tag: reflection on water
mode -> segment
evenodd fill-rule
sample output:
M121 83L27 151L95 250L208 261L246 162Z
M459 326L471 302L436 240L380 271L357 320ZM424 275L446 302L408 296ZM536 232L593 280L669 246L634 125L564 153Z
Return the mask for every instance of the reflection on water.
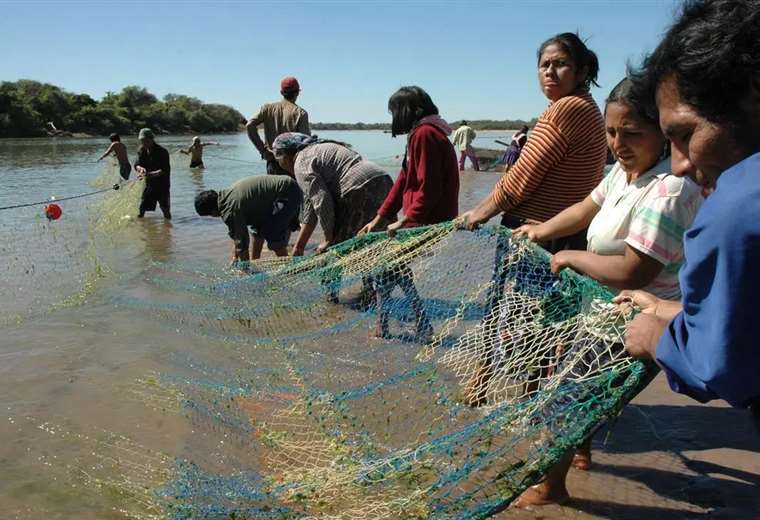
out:
M245 135L207 136L223 144L204 155L205 170L190 170L187 157L172 152L172 222L164 221L159 211L139 220L135 219L141 186L131 183L119 191L62 203L64 217L52 223L43 218L40 207L0 212L0 397L0 505L9 518L123 518L110 508L125 497L94 498L73 490L64 482L81 477L64 470L87 456L86 444L69 443L64 436L51 435L39 429L40 420L62 425L70 431L97 437L104 431L123 432L142 446L176 455L194 448L187 442L189 425L180 415L152 412L142 401L129 397L135 381L151 371L176 370L178 356L194 355L198 360L228 347L222 342L167 329L145 318L155 312L149 308L123 304L132 297L145 301L165 297L158 286L149 283L157 263L209 262L222 268L228 256L228 238L221 220L197 217L192 202L199 190L225 188L242 177L264 173L264 164ZM113 163L94 162L107 145L107 139L0 139L0 206L88 192L119 179ZM376 160L395 176L405 143L380 132L325 132L321 135L350 143L367 158ZM498 178L495 174L462 174L460 210L468 209L490 190ZM186 144L186 136L160 136L157 141L171 151ZM493 138L504 139L508 133L481 134L478 145L487 146ZM125 139L132 161L137 151L134 138ZM189 295L168 303L180 305L191 300Z
M171 255L173 247L172 238L172 230L173 226L172 222L164 219L151 219L142 222L143 238L146 256L149 260L157 262L167 262L171 260Z

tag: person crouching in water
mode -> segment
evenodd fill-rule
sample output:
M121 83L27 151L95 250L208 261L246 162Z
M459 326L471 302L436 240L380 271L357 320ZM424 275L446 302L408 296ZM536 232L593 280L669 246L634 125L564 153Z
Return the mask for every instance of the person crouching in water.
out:
M400 89L389 98L388 107L392 117L392 136L408 134L406 151L401 170L391 190L373 220L360 230L360 234L383 230L384 223L395 219L399 210L403 210L402 217L385 228L392 237L398 229L440 223L454 219L458 212L459 174L456 153L448 137L453 132L444 119L440 117L436 106L428 94L420 87L408 86ZM400 285L411 301L416 317L418 338L425 338L432 334L432 328L413 282L411 269L405 265L397 272L388 274L377 281L378 291L378 335L385 338L388 334L389 298L395 285Z
M281 257L288 255L287 247L290 235L289 223L297 214L302 201L302 194L295 180L288 176L280 175L262 175L242 179L234 183L229 189L217 191L209 190L199 193L195 199L195 209L200 216L220 217L229 228L229 235L232 241L232 264L260 258L264 240L268 248ZM249 252L249 225L252 229L254 239Z
M141 144L135 164L135 170L138 174L138 179L146 179L139 210L138 218L143 218L146 211L155 211L157 202L159 204L165 219L171 219L170 206L170 176L171 170L169 153L166 149L155 143L153 131L148 128L142 128L137 136Z

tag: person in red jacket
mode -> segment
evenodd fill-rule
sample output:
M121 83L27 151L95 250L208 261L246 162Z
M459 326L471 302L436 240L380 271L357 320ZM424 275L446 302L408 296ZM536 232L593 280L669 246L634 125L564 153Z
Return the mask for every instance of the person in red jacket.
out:
M382 230L381 223L390 222L385 229L392 237L398 229L439 223L453 219L458 213L459 172L456 152L448 137L453 132L444 119L439 116L437 108L428 94L420 87L410 86L401 88L389 98L388 107L392 117L392 136L408 134L406 151L401 170L392 188L374 219L362 228L359 234ZM413 282L412 272L406 265L397 272L389 272L377 277L378 311L377 336L388 337L388 300L394 287L398 284L408 297L416 317L416 337L425 341L432 333L432 327ZM395 220L400 209L404 215Z
M421 88L413 86L400 88L390 99L388 106L393 118L391 132L393 136L408 134L406 152L399 175L375 218L363 228L362 232L376 231L382 220L392 220L400 209L404 215L386 228L391 236L400 228L439 223L453 219L458 213L459 174L456 153L448 137L452 131L446 121L438 115L438 110L428 94Z

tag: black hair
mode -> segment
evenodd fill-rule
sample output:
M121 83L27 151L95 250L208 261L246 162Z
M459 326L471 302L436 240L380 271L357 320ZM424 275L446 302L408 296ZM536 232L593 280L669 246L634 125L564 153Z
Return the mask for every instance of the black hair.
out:
M300 92L301 91L295 90L290 90L288 91L281 91L281 95L287 100L293 102L296 100Z
M197 194L194 201L196 212L201 216L209 216L218 211L218 193L213 190L206 190Z
M111 133L109 136L110 141L113 142L120 142L120 138L119 134L115 133Z
M426 116L439 114L438 109L428 94L422 88L415 86L406 86L401 88L391 96L388 102L388 108L392 116L391 132L393 137L409 132L419 120Z
M529 127L526 125L525 125L521 128L521 132L523 133L527 133L529 131Z
M551 45L558 45L569 55L575 64L577 72L586 71L586 75L583 84L586 90L592 85L599 87L597 80L599 69L599 64L597 56L593 51L589 49L581 38L575 33L566 32L553 36L542 43L537 52L537 61L540 62L541 56L545 49Z
M468 121L462 120L461 125L463 126L467 126L468 123L466 122Z
M632 75L637 91L654 99L658 84L672 77L675 81L681 98L709 121L739 124L749 122L741 107L741 103L750 91L752 78L760 69L760 0L687 0L683 5L682 11L653 53L645 58L641 69Z
M619 103L627 106L634 110L641 119L659 128L659 119L656 105L653 97L642 94L635 86L630 77L626 76L612 90L605 101L605 105L612 103Z

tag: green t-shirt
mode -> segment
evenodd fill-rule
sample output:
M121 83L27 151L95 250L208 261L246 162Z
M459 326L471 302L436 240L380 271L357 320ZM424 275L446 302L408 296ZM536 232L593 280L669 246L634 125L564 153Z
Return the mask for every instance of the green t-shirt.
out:
M258 230L269 227L278 211L278 204L282 205L293 197L294 190L298 194L298 190L295 180L288 176L280 175L260 175L242 179L233 184L230 188L219 192L218 205L221 218L229 228L229 235L235 242L237 252L242 253L248 249L249 241L248 225Z

